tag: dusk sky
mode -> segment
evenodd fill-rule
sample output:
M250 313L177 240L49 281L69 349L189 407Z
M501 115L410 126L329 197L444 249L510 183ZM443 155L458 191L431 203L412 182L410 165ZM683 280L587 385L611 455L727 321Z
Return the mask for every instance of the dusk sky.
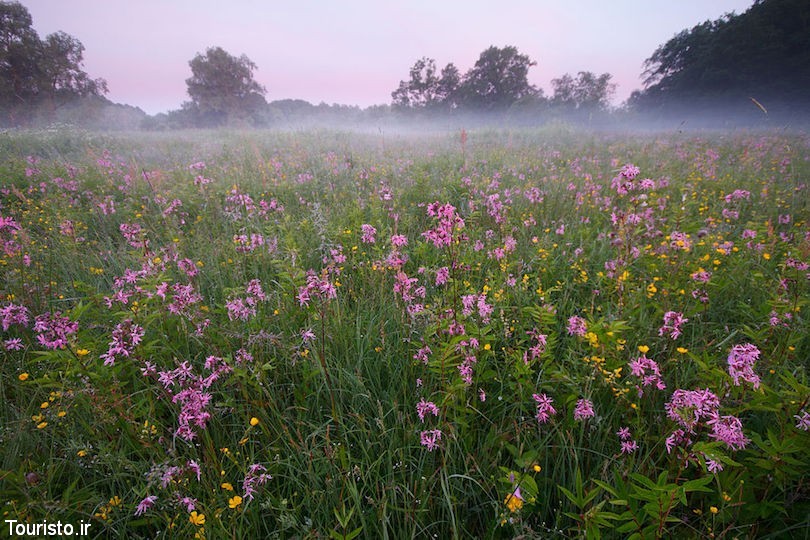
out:
M321 102L365 106L391 103L391 93L421 56L434 57L439 68L452 61L463 73L473 66L480 53L489 46L515 46L538 64L529 71L529 81L551 94L551 79L579 71L610 72L617 87L614 103L620 103L641 86L642 63L660 45L680 31L730 12L742 13L752 5L752 0L506 0L497 3L485 0L412 0L400 2L373 0L315 1L207 0L21 0L32 14L34 28L42 38L59 29L79 39L86 48L84 67L90 76L108 80L110 101L135 105L152 114L178 108L187 99L185 80L191 75L188 61L211 46L220 46L235 56L245 54L259 67L253 76L267 89L267 101L296 97L317 104Z

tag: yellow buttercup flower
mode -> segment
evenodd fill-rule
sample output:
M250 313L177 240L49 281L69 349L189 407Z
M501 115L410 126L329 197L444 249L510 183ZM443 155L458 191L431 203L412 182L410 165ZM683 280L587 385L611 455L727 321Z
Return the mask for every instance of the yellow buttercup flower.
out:
M203 514L199 514L195 511L192 511L189 517L189 521L193 524L197 526L203 525L205 522L205 515Z
M249 422L251 426L257 426L260 422L258 418L254 417L252 417Z
M236 495L228 500L229 508L234 509L238 507L241 503L243 499L240 495Z
M520 497L513 493L509 493L505 498L504 502L509 510L513 513L521 509L523 505L523 501Z

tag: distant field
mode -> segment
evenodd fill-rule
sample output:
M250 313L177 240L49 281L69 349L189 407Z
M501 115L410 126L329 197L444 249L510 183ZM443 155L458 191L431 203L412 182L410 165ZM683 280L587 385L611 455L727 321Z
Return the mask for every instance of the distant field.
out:
M137 136L58 132L0 134L0 498L6 535L44 522L89 526L89 537L152 538L502 538L525 537L692 538L806 538L810 529L810 321L810 138L776 132L595 134L552 128L540 131L481 131L423 134L312 132L196 132Z

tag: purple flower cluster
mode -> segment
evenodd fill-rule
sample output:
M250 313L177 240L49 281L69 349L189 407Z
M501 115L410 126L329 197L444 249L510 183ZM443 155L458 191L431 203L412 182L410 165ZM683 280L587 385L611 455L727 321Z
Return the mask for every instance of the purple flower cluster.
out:
M428 451L432 451L438 448L440 442L442 437L442 432L438 428L433 430L426 430L421 432L420 437L420 442L422 446L425 446Z
M108 351L101 355L105 366L114 365L117 357L129 357L145 335L145 330L131 320L127 319L115 327L112 333L112 339L109 343Z
M0 318L2 318L2 330L7 332L12 325L27 326L29 322L29 312L28 308L22 305L17 305L10 303L0 309Z
M429 216L434 217L438 219L438 224L435 228L424 231L421 235L438 248L450 246L454 239L453 232L456 230L464 228L465 222L458 214L454 206L448 203L443 205L437 201L428 205L427 212Z
M78 322L72 321L69 318L61 316L61 312L56 312L43 314L36 317L33 329L38 333L36 338L39 343L46 348L51 349L60 349L65 347L68 343L68 337L78 331Z
M267 474L267 469L262 464L251 464L243 481L243 485L244 499L249 502L253 500L256 492L256 486L265 484L268 480L273 479L271 475Z
M729 374L733 379L735 385L740 386L740 379L752 384L756 390L760 384L760 379L753 369L755 363L761 354L758 348L752 344L743 344L732 347L727 360L729 368Z
M568 319L568 325L567 330L568 334L574 336L583 337L587 332L587 325L585 319L577 316L573 316Z
M533 394L533 398L537 404L536 417L539 423L547 423L551 417L557 413L556 409L553 406L553 399L544 393L542 394Z
M632 374L641 379L641 384L636 386L639 398L643 395L643 387L649 386L654 384L658 390L664 390L666 386L663 381L658 364L644 355L631 361L629 365Z
M297 298L301 306L308 306L312 299L323 301L329 300L337 298L337 291L334 285L329 279L325 271L319 275L312 270L308 270L306 277L306 284L298 289L298 293Z
M707 435L713 439L723 442L733 450L743 449L749 441L743 434L742 425L739 419L733 416L723 416L719 414L720 403L718 397L708 389L702 390L687 390L679 389L674 392L672 397L665 407L668 417L680 425L684 429L676 429L666 440L667 451L671 452L674 447L691 445L691 435L696 433L697 428L702 424L712 431Z
M376 243L376 236L377 231L372 225L368 224L361 224L361 242L371 244Z
M574 419L581 421L595 416L595 414L592 401L583 398L578 400L574 412Z
M690 319L683 318L683 314L675 311L669 311L664 314L663 325L659 330L659 336L667 336L674 340L678 338L682 333L682 325Z
M621 453L626 454L630 454L634 452L638 449L638 443L633 439L629 427L624 427L615 433L619 438L621 442Z

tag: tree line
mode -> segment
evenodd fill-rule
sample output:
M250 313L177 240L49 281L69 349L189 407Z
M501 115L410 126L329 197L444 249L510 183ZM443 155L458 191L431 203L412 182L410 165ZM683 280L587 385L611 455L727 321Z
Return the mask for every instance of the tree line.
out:
M91 79L82 68L84 47L79 40L60 31L41 39L33 29L29 11L19 3L0 1L0 125L30 125L58 117L60 110L80 110L73 117L88 117L86 113L106 107L107 114L138 115L141 126L150 129L233 125L256 126L275 125L290 118L357 119L448 117L474 114L516 121L542 122L555 118L577 121L636 115L659 117L715 112L794 115L798 111L810 111L810 4L805 0L757 0L749 10L739 15L730 14L683 31L657 48L644 64L644 89L635 91L621 108L610 107L615 86L609 73L598 74L588 71L563 75L551 81L552 95L529 83L529 70L538 64L513 46L492 46L483 51L473 66L463 74L452 62L439 69L434 58L420 57L392 92L390 104L361 109L357 107L323 104L315 106L301 100L265 101L267 90L254 79L257 65L245 55L234 56L220 47L211 47L189 61L191 75L186 82L189 99L177 110L151 117L136 108L114 105L103 97L108 91L104 79Z

